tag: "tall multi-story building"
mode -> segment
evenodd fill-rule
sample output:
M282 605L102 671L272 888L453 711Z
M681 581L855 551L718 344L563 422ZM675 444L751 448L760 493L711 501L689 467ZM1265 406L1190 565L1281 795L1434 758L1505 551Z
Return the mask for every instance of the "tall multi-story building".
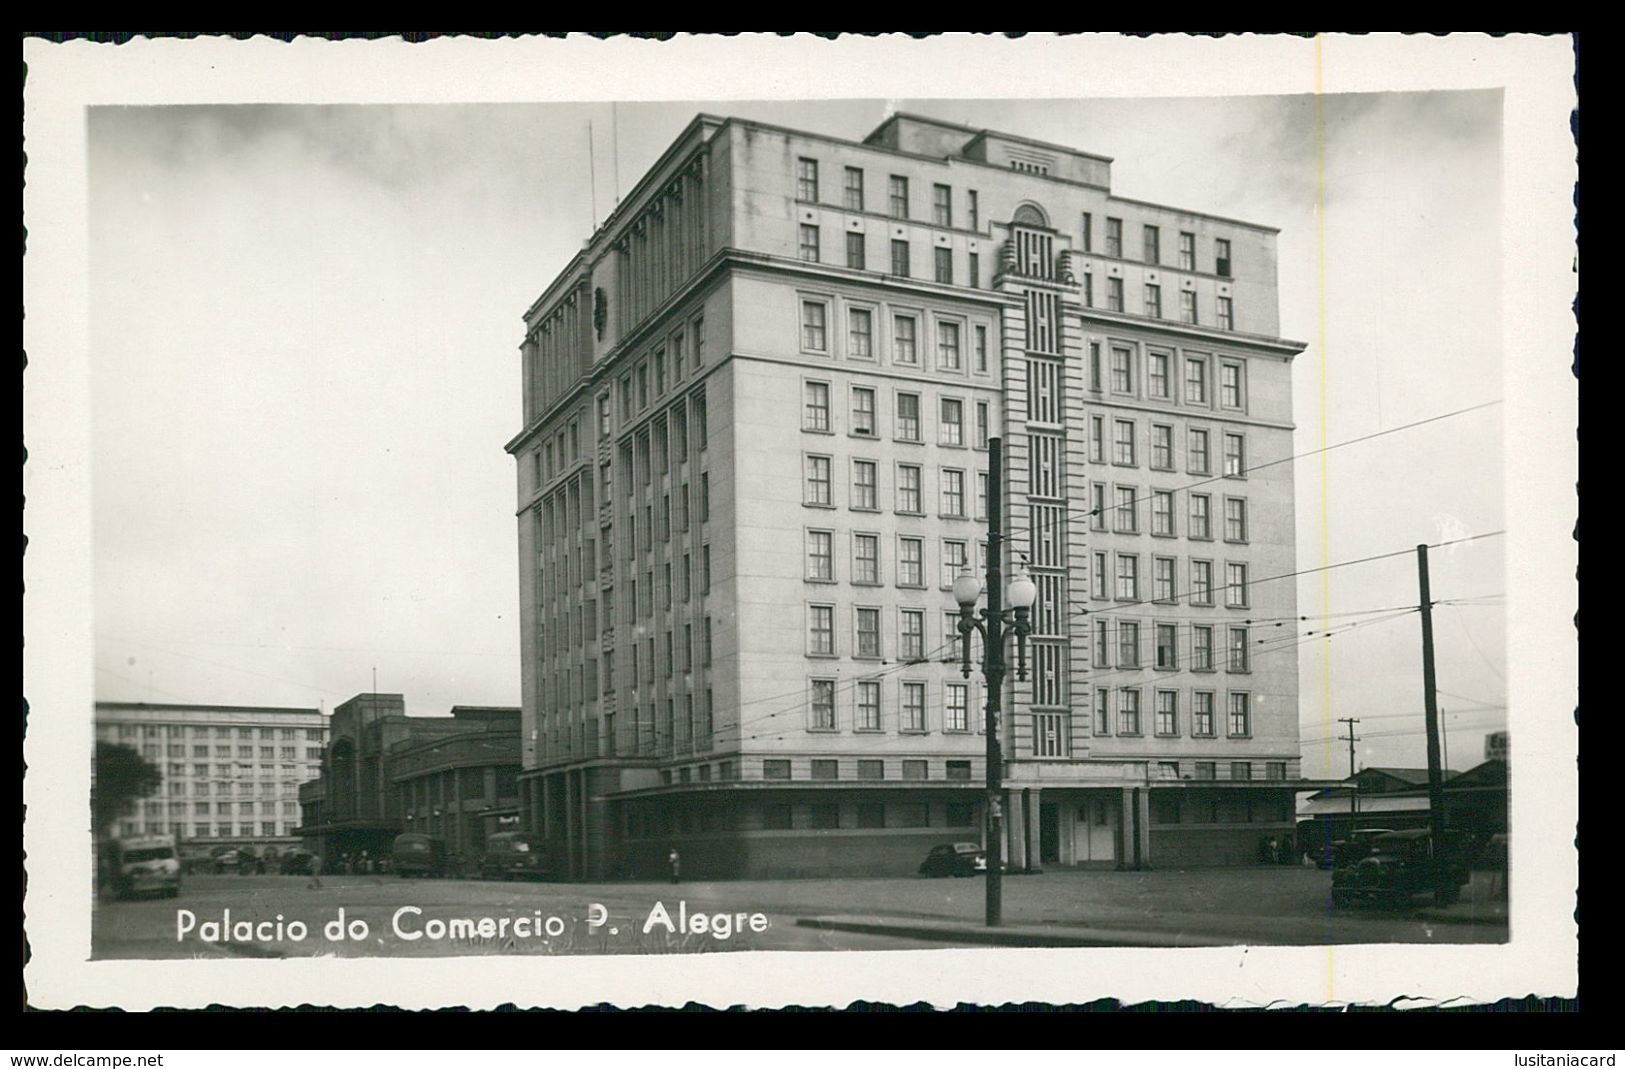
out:
M985 563L989 438L1003 437L1007 566L1029 569L1038 589L1026 682L1011 681L1003 703L1007 854L1016 865L1221 863L1256 859L1260 840L1291 833L1299 761L1293 583L1294 521L1291 465L1255 466L1291 455L1291 360L1304 346L1278 337L1275 229L1113 195L1108 158L1017 136L896 114L861 142L706 115L695 118L527 312L521 353L525 427L506 447L517 460L525 743L521 811L577 876L648 872L675 845L695 875L912 871L931 844L982 836L983 680L960 675L951 581Z
M327 736L327 719L319 709L246 706L96 702L95 725L98 740L128 745L161 771L162 781L157 792L134 803L134 809L116 823L116 835L171 834L179 841L220 845L288 848L298 844L294 829L300 824L298 786L318 773Z

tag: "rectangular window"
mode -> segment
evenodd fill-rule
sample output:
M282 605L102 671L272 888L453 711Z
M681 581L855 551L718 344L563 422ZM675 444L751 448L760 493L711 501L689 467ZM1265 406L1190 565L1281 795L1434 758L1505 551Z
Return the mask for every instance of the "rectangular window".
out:
M1191 667L1193 671L1214 671L1213 648L1213 627L1206 625L1192 625L1192 636Z
M1190 604L1197 606L1209 606L1213 604L1212 573L1212 562L1203 560L1192 560L1190 566Z
M1155 693L1156 706L1155 711L1155 730L1157 735L1170 736L1178 734L1178 691L1160 690Z
M1266 763L1266 778L1270 780L1285 780L1287 777L1287 763L1283 761L1271 761Z
M1067 716L1061 713L1035 713L1033 719L1033 753L1036 758L1060 758L1067 756Z
M1116 596L1116 600L1138 601L1138 556L1131 554L1117 554Z
M1230 763L1230 779L1237 781L1250 781L1252 777L1251 774L1251 762L1238 762Z
M925 709L926 685L922 682L904 682L902 686L901 731L918 733L926 731L926 713ZM905 761L905 778L914 778L925 779L924 775L912 777L907 775L909 762ZM926 762L920 761L921 766Z
M1115 420L1114 425L1114 442L1113 463L1118 465L1135 466L1136 462L1135 447L1135 423L1131 420Z
M807 579L818 581L834 581L833 559L833 531L808 531L807 536Z
M826 313L827 309L824 303L816 301L803 301L802 306L802 347L807 350L819 352L827 351Z
M1133 354L1131 349L1124 347L1113 347L1111 354L1111 388L1114 393L1129 394L1134 393Z
M943 545L942 572L942 586L951 587L958 576L969 568L968 546L966 542L959 540L944 540Z
M943 469L941 473L942 479L942 498L941 505L944 516L958 518L964 517L965 498L964 471L952 469Z
M973 288L980 288L979 253L971 250L968 254L967 271L967 285Z
M1170 395L1169 365L1172 355L1162 352L1151 352L1148 356L1148 375L1147 380L1149 396L1159 399L1168 399Z
M1170 603L1175 601L1175 580L1176 560L1170 557L1155 557L1153 563L1153 601Z
M799 231L798 253L801 260L809 262L819 262L820 256L819 226L810 224L800 224Z
M1244 673L1249 671L1249 662L1248 629L1244 627L1230 627L1229 633L1227 670L1233 673Z
M1117 625L1118 638L1117 667L1124 669L1140 668L1140 631L1138 622L1119 621Z
M1099 342L1090 341L1088 348L1089 357L1088 362L1089 387L1092 392L1099 392L1103 390L1102 361L1101 347Z
M1155 667L1159 669L1176 669L1178 665L1177 642L1177 624L1155 624Z
M908 178L901 176L891 175L888 183L889 205L889 211L892 218L904 219L908 217L909 206L908 199Z
M1105 463L1105 420L1103 416L1091 415L1089 419L1089 459L1091 463Z
M1212 692L1197 691L1192 694L1192 735L1210 737L1214 735L1214 696ZM1198 763L1198 778L1205 778L1200 775L1201 763ZM1210 773L1206 778L1213 778Z
M1210 474L1210 435L1206 429L1192 429L1188 433L1188 465L1190 473L1205 475Z
M949 285L953 284L952 253L950 247L936 246L933 250L933 263L934 279L937 283Z
M1235 737L1250 736L1250 694L1243 692L1230 692L1228 696L1228 735Z
M833 731L836 727L835 698L835 680L812 680L811 721L810 726L812 730Z
M1160 285L1147 283L1144 287L1144 314L1151 318L1161 318L1162 314L1161 291Z
M808 652L813 655L830 656L834 655L834 607L827 605L811 605L808 609L809 629Z
M1092 252L1092 213L1084 212L1081 217L1081 250L1086 253Z
M1216 319L1219 329L1227 331L1233 330L1233 309L1232 298L1225 296L1218 296L1216 304Z
M1106 217L1106 239L1105 255L1116 258L1122 258L1122 222L1120 218Z
M804 430L826 432L830 431L830 403L828 383L808 381L804 383Z
M988 330L986 326L977 325L974 330L975 360L976 364L975 369L978 373L986 373L990 370L989 366L988 343Z
M854 555L853 582L868 585L879 583L879 536L872 534L854 534Z
M1134 688L1124 688L1119 691L1118 704L1119 708L1118 729L1120 734L1129 735L1141 735L1140 702L1141 694L1139 690Z
M899 657L906 661L918 661L924 659L924 611L905 609L900 611L900 632Z
M1172 491L1157 491L1153 490L1151 516L1152 520L1151 533L1156 536L1170 537L1174 535L1174 496Z
M916 465L898 464L897 511L901 513L923 514L922 493L922 468Z
M962 369L961 329L959 324L939 321L937 325L938 355L938 367L943 370L958 371Z
M824 456L806 456L805 461L805 481L804 504L826 506L831 505L830 481L831 477L831 458Z
M1220 363L1221 381L1220 403L1223 408L1238 409L1244 407L1243 373L1242 364L1226 361Z
M920 415L920 399L918 394L908 393L898 393L896 397L896 436L900 441L917 442L921 441Z
M1244 563L1227 563L1226 568L1226 606L1233 608L1245 608L1249 605L1248 582L1248 565Z
M1151 465L1152 469L1172 471L1174 466L1173 455L1173 427L1166 425L1151 424L1151 444L1152 448Z
M939 444L950 446L963 446L963 402L957 399L944 398L939 401Z
M1247 542L1247 503L1245 499L1226 497L1225 502L1225 540L1232 542Z
M1226 432L1224 436L1224 475L1228 477L1241 477L1245 472L1245 448L1244 435Z
M1099 735L1110 735L1110 690L1106 688L1097 688L1094 708L1094 734Z
M797 172L797 199L816 203L818 199L818 163L815 159L799 158Z
M951 189L948 185L940 184L933 184L933 224L940 226L952 226Z
M1103 551L1092 552L1091 561L1091 588L1092 596L1097 599L1107 599L1110 595L1110 589L1108 583L1108 554Z
M1196 325L1198 321L1197 301L1195 292L1190 290L1180 290L1180 319L1182 323Z
M881 731L881 715L880 702L881 684L877 681L859 681L856 690L856 731ZM868 778L879 779L883 778L883 762L876 760L859 760L859 778ZM880 770L866 769L865 765L880 766ZM873 771L877 774L866 776L865 771Z
M763 779L768 780L791 780L791 761L787 759L765 759L763 763ZM780 808L784 809L782 825L776 819L770 822L764 819L764 826L789 828L789 806L765 806L763 816L767 815L765 811Z
M894 363L905 365L914 365L918 363L917 338L917 321L915 317L906 315L895 315L894 320L894 331L892 359Z
M1123 280L1119 277L1108 277L1106 294L1107 304L1107 310L1120 313L1124 311L1124 291Z
M859 607L855 612L856 634L856 657L880 658L881 654L880 609Z
M1188 232L1179 232L1179 267L1184 270L1194 271L1196 267L1195 234Z
M891 256L891 273L895 276L902 278L910 277L910 250L908 240L894 239L890 242Z
M1187 404L1208 405L1207 370L1206 358L1194 357L1186 359L1185 365L1186 369L1184 399Z
M1209 495L1192 493L1188 495L1190 503L1190 517L1187 535L1191 539L1212 540L1211 524L1211 499Z
M989 478L987 472L977 472L977 497L975 518L984 520L988 515L988 506Z
M1215 273L1222 277L1231 277L1231 242L1227 239L1215 239Z
M979 231L979 196L977 190L967 190L967 226L974 231Z
M923 540L916 538L901 538L899 541L898 582L900 586L924 587L923 550Z
M1160 261L1160 231L1157 226L1145 225L1143 229L1143 258L1145 263L1156 266Z
M852 508L863 510L878 510L877 497L877 466L875 462L866 460L854 460L853 465L853 489Z
M845 237L846 266L851 269L860 270L866 270L866 241L865 234L860 231L847 231Z
M848 311L848 355L853 358L862 359L873 359L872 322L872 314L869 310L853 308Z
M1136 490L1132 487L1119 486L1114 488L1114 530L1119 533L1138 533Z
M877 433L876 410L876 393L872 388L860 387L852 387L852 434L865 437L875 437Z
M864 211L864 173L861 168L847 166L844 171L844 207L850 210Z

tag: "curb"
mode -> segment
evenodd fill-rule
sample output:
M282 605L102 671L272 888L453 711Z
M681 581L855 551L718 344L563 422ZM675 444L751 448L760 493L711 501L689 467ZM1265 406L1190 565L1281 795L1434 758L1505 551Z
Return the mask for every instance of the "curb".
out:
M963 922L898 921L840 917L803 917L797 919L795 926L812 929L883 935L921 940L958 942L967 944L1015 947L1161 947L1165 948L1232 947L1245 944L1243 940L1201 936L1112 929L1058 929L1046 927L1022 926L994 928L976 927Z

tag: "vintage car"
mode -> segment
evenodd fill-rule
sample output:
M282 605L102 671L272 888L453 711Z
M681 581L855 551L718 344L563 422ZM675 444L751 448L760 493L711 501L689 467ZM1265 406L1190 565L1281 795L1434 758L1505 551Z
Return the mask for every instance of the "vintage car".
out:
M142 836L115 840L108 844L105 863L109 890L119 898L149 893L170 897L178 896L181 884L181 867L173 837L168 836Z
M534 837L517 832L505 832L492 835L486 841L484 853L479 864L479 873L482 879L509 879L524 878L542 880L547 878L547 856L544 844Z
M932 848L918 870L921 875L937 877L944 876L966 877L985 874L987 870L987 861L985 853L976 843L962 843L941 844Z
M443 839L419 833L404 833L394 840L392 851L392 867L401 877L418 876L445 877L447 870L447 852Z
M1460 896L1460 889L1470 881L1472 858L1471 842L1464 836L1448 834L1441 839L1441 848L1435 852L1430 831L1424 828L1379 834L1362 842L1359 852L1344 850L1332 876L1332 904L1338 907L1359 904L1406 906L1419 894L1434 894L1440 903L1455 902Z

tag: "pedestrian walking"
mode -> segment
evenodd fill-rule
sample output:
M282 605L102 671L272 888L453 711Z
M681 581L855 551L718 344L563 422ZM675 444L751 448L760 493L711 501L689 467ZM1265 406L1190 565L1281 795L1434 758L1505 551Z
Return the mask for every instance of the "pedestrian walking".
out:
M671 883L677 885L680 881L680 868L681 862L680 855L674 845L670 850L668 857Z
M322 885L320 879L322 867L322 859L320 855L312 853L310 864L311 880L309 886L312 889L321 889Z

